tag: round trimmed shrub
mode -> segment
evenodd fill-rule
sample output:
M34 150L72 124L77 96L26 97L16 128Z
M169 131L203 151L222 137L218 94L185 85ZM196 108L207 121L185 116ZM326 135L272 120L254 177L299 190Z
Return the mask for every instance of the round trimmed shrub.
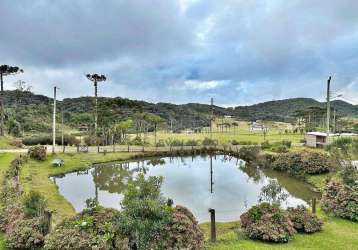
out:
M300 232L311 233L317 232L321 230L323 223L318 217L310 212L306 207L303 206L299 206L295 208L291 207L287 209L288 214L290 219L292 222L295 229Z
M186 208L182 206L177 205L173 210L171 222L167 226L164 231L159 240L154 243L153 249L169 249L167 250L184 249L199 250L203 248L204 239L203 234L195 218L191 212ZM161 246L157 246L158 242L161 242Z
M63 249L116 249L129 250L128 241L116 232L113 222L120 212L114 209L109 209L96 207L91 209L87 209L73 217L65 220L57 226L53 232L46 236L44 248L47 249L54 249L58 250Z
M241 224L246 234L250 239L261 240L269 242L282 243L286 243L290 238L296 232L287 214L284 210L280 209L277 204L262 203L252 207L246 212L240 216Z
M299 176L306 174L320 174L325 173L330 171L331 167L331 163L328 156L325 154L316 152L304 151L305 152L293 153L287 153L278 155L271 165L273 169L278 171L287 172L292 175Z
M321 207L326 213L330 213L338 217L345 218L354 221L358 221L358 184L350 186L344 184L340 182L332 181L325 186L321 201Z
M40 160L42 161L46 159L46 147L42 146L38 145L40 146L34 146L29 148L28 150L28 154L31 159Z

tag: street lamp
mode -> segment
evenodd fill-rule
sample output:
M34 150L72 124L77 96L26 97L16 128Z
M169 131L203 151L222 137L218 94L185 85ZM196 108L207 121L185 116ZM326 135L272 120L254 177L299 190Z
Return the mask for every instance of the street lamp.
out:
M94 83L95 93L95 127L95 131L97 131L98 115L98 109L97 92L97 88L98 82L106 81L106 77L105 75L93 74L86 74L87 79L93 82Z

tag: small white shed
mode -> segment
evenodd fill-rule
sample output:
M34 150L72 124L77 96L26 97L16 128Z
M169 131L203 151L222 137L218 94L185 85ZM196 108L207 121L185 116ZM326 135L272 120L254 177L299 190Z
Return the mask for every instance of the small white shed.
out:
M305 136L305 141L306 141L305 145L309 147L320 148L330 143L330 137L334 135L329 134L327 138L327 133L321 132L307 132Z

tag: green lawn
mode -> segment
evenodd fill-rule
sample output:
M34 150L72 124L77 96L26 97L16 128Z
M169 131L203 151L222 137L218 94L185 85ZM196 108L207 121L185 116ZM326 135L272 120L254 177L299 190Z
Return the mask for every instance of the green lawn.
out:
M304 137L304 135L300 134L287 133L289 134L279 133L279 131L275 130L269 132L264 139L263 133L259 132L250 132L246 130L239 130L237 131L232 131L220 133L221 132L216 132L212 134L212 139L217 140L221 144L226 144L233 140L239 141L250 141L254 143L262 143L266 138L269 142L273 142L285 140L289 140L295 143L299 143ZM169 138L185 141L191 140L193 139L198 140L202 140L206 138L210 138L210 133L192 133L188 134L184 133L168 133L161 131L157 133L157 140L165 140ZM150 132L147 136L146 140L152 144L154 144L154 134Z
M66 173L77 170L89 168L93 163L114 161L121 160L127 160L139 153L116 153L114 154L108 154L104 156L103 154L59 154L55 156L49 155L46 161L41 162L41 161L30 160L25 164L21 170L20 179L25 191L34 190L40 192L46 199L49 207L53 212L53 219L54 225L60 222L63 218L71 216L75 214L75 211L73 207L58 191L57 187L49 178L49 176L57 175ZM61 167L53 167L50 162L55 158L60 158L64 160L65 164Z
M237 233L236 230L239 226L239 222L223 223L219 223L217 227L218 242L214 244L207 243L207 249L212 250L234 250L238 249L249 250L275 250L288 249L293 250L304 249L345 250L351 250L358 249L358 223L351 222L347 220L337 218L329 217L320 212L319 215L324 221L323 231L311 235L303 234L296 234L288 244L273 244L247 239L242 235ZM206 239L208 239L209 231L209 224L207 223L201 225L205 233Z

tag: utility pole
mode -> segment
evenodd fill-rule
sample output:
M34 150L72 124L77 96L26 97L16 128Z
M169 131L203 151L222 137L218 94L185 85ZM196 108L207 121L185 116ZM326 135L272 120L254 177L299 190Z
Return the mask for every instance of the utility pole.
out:
M63 108L61 111L61 142L63 150L63 152L65 151L64 138L64 117Z
M212 139L212 126L214 114L214 107L213 109L214 100L215 99L211 98L211 110L210 125L210 139Z
M53 129L53 141L52 152L54 155L55 151L56 137L56 96L57 88L58 87L54 86L54 96L53 113L53 126L52 131Z
M336 133L336 110L334 107L333 118L333 133Z
M326 122L327 128L326 127L327 136L327 140L330 132L330 87L331 77L330 75L327 81L327 115Z

